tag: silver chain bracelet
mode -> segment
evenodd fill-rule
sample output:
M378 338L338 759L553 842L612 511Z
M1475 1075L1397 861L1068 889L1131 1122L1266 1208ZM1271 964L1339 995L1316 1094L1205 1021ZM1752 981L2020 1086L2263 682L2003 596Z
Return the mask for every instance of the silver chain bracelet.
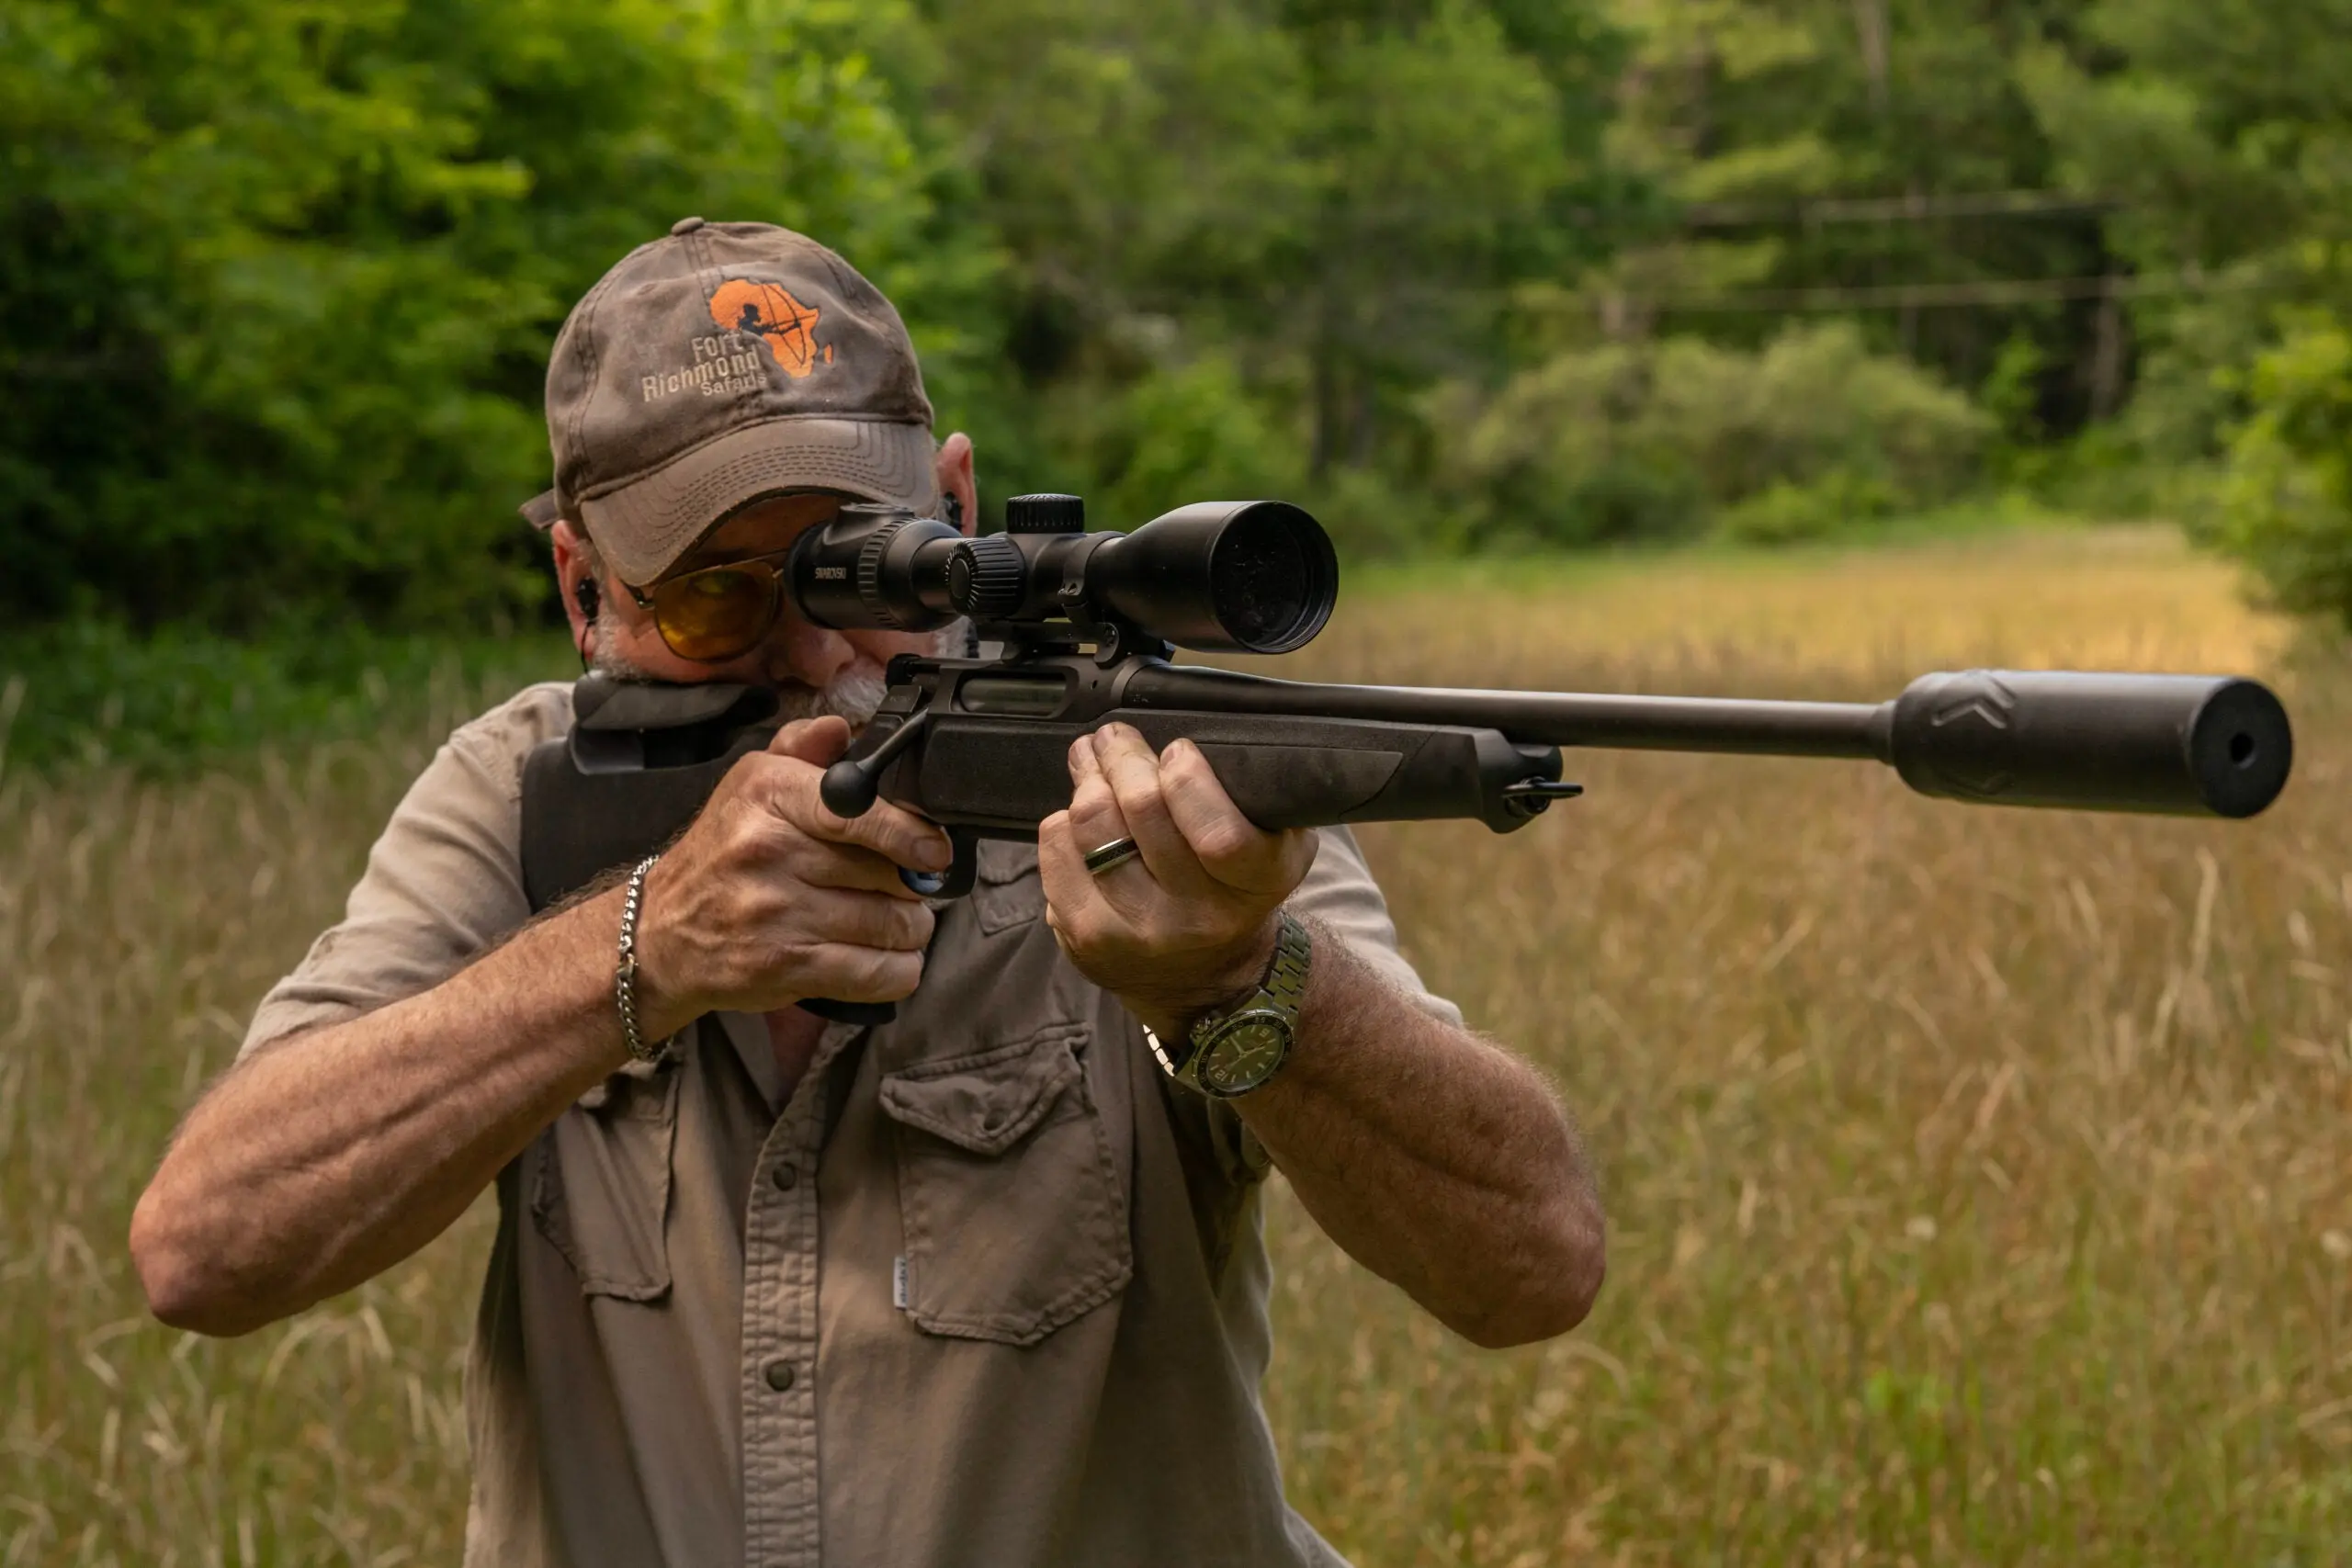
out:
M636 932L646 875L660 857L657 853L639 862L628 878L620 924L617 965L615 981L616 999L628 1055L636 1061L646 1063L657 1062L663 1054L665 1042L656 1042L650 1047L641 1037L637 1018L636 991L637 970Z

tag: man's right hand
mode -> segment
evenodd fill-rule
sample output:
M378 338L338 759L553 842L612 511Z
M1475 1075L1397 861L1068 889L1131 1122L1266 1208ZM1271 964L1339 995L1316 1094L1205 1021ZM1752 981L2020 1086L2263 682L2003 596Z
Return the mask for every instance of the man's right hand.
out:
M901 999L917 986L935 917L899 876L900 867L932 874L946 869L952 852L943 830L900 807L882 801L856 819L836 817L819 799L820 775L847 750L851 733L842 719L831 716L788 724L763 752L746 757L729 771L695 820L647 875L638 936L639 1010L650 1039L665 1035L711 1010L765 1012L810 997L872 1002Z

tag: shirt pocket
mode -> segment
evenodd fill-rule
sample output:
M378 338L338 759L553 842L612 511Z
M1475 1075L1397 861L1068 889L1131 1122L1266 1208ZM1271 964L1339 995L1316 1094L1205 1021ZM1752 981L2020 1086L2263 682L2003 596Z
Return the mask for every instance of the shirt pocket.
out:
M584 1293L647 1303L667 1295L671 1282L665 1236L681 1070L673 1065L632 1065L588 1093L564 1112L533 1145L529 1187L531 1217L540 1233L570 1262Z
M1028 1346L1118 1293L1133 1274L1124 1189L1084 1067L1089 1029L1067 1022L984 1052L911 1066L883 1077L878 1099L894 1129L907 1264L902 1305L918 1326L934 1334Z
M967 900L982 934L992 935L1039 919L1045 907L1038 870L1037 850L1035 842L983 840L976 847L976 884Z

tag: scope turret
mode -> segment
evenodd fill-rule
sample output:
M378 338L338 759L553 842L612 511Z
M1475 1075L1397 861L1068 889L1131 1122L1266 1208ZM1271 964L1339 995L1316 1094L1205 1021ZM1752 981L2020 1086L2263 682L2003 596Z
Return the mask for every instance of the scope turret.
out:
M1055 493L1033 493L1011 498L1006 503L1005 517L1006 532L1012 535L1035 534L1073 534L1085 532L1084 502L1076 495Z

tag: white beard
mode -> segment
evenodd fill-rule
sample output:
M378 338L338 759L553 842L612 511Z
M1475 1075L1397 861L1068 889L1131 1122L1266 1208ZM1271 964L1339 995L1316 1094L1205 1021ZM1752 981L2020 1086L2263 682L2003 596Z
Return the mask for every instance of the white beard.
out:
M888 692L882 671L867 661L854 665L821 690L797 684L778 689L779 718L786 723L830 715L842 716L855 733L871 720Z

